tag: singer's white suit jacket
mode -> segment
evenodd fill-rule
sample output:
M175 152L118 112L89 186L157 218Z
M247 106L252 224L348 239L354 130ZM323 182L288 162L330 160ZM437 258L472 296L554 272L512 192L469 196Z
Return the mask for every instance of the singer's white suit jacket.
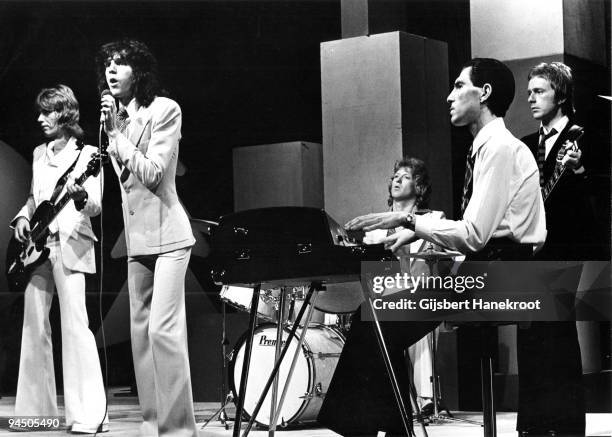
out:
M159 254L191 246L195 243L188 217L181 204L176 193L175 180L178 157L181 125L181 111L179 105L171 99L157 96L148 107L137 107L134 99L127 107L130 119L126 134L119 134L109 147L113 165L120 179L124 223L128 255L131 256ZM120 175L126 170L126 179Z
M69 201L50 226L50 232L58 231L63 263L65 267L71 270L87 273L95 273L95 262L94 243L97 239L92 229L90 218L99 214L101 210L101 194L100 175L95 177L91 176L82 184L88 194L88 199L85 206L81 211L77 211L73 201ZM43 201L50 200L41 193L48 193L50 188L41 186L47 182L41 175L51 170L56 172L55 182L61 177L79 155L79 159L70 175L77 179L85 170L92 156L98 150L92 146L84 146L80 156L76 140L73 136L67 143L64 150L49 159L47 152L48 144L42 144L35 148L33 155L31 190L26 203L20 210L12 221L11 226L15 225L17 218L24 217L31 220L36 209ZM56 200L59 200L66 192L65 187Z

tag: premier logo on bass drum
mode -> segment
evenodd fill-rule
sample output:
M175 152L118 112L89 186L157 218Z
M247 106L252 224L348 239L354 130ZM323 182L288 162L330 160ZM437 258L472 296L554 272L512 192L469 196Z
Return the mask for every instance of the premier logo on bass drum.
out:
M267 335L263 335L260 337L259 344L261 346L276 346L276 339L268 339ZM283 340L281 343L281 347L285 346L286 340Z

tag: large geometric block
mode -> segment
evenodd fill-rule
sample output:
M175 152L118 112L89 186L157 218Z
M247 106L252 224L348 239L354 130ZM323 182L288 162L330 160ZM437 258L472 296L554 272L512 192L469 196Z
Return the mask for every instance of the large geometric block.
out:
M435 188L431 207L448 211L452 210L450 140L450 127L445 99L448 92L447 44L425 38L400 32L387 33L328 42L321 44L323 136L323 157L325 189L325 209L341 223L357 215L386 209L387 188L385 183L391 174L393 162L408 154L425 160L428 165Z
M323 208L323 200L322 152L320 144L297 141L292 142L236 148L233 150L234 188L234 208L236 212L249 209L279 206L305 206Z

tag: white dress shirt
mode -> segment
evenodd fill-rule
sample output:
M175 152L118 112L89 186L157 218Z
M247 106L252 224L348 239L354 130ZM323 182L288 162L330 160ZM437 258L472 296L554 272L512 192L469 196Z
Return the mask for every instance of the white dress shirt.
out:
M507 237L519 243L533 245L535 250L541 249L546 237L546 228L544 207L539 184L539 171L534 157L528 147L510 133L506 128L502 118L497 118L483 127L474 138L471 156L475 157L473 175L473 191L462 220L457 221L423 216L416 216L415 231L417 236L445 247L463 252L476 252L482 249L491 238Z
M560 134L565 128L569 120L567 116L562 116L552 127L551 125L550 130L545 128L544 126L540 125L546 136L552 129L556 129L556 134L552 135L545 140L545 159L549 158L548 157L549 153L557 140Z

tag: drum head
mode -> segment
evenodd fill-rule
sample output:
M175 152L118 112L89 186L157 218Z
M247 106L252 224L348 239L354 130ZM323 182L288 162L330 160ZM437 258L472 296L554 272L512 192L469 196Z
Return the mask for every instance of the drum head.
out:
M250 417L273 369L274 365L276 338L276 325L270 324L259 325L255 330L244 405L244 413ZM300 413L307 401L303 396L310 391L312 385L311 366L302 348L299 354L277 425L292 422ZM236 400L238 399L242 368L246 344L246 333L238 342L233 352L229 369L230 385ZM294 336L290 341L290 346L280 367L277 402L280 399L296 348L299 340ZM269 426L271 422L270 411L272 387L270 388L255 421L260 425ZM283 346L289 337L289 331L285 329L283 333Z
M326 290L320 291L316 303L315 308L326 313L339 314L353 313L364 300L360 282L347 282L349 283L326 284Z

